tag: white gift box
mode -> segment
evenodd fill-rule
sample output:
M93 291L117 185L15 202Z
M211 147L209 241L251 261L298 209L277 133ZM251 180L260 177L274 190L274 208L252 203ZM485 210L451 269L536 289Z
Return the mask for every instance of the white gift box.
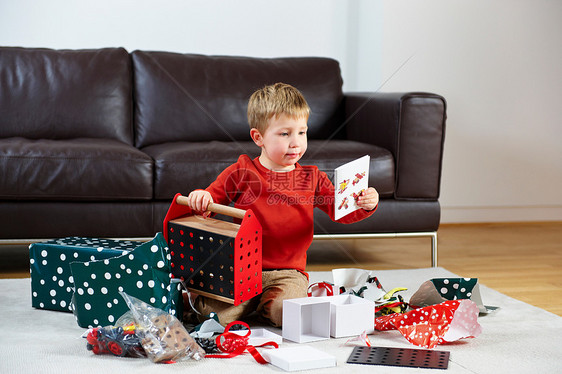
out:
M266 329L259 328L257 329L252 329L248 338L248 344L254 346L259 346L266 343L270 342L274 342L278 344L278 345L282 344L283 337ZM242 336L245 336L248 332L248 330L236 330L234 331L228 331Z
M266 361L270 362L273 365L287 371L293 371L332 367L336 366L336 359L335 357L324 352L309 346L297 346L284 348L263 350L262 354Z
M365 331L368 335L374 332L375 309L375 302L353 295L336 295L338 296L321 297L321 299L330 301L331 306L330 311L330 335L335 338L354 336L359 335Z
M330 301L325 298L306 297L302 298L283 300L283 319L282 334L283 338L299 343L311 342L330 338Z

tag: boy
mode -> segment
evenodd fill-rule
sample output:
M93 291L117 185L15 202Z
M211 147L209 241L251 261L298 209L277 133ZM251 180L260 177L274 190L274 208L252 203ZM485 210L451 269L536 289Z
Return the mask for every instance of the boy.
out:
M269 323L277 327L282 326L282 300L307 296L308 278L305 272L307 250L313 239L313 208L318 207L334 219L334 188L327 175L314 166L301 166L298 162L307 149L307 125L310 109L302 94L295 88L287 84L279 83L259 89L250 98L248 106L248 118L251 138L261 150L261 155L253 160L246 155L240 156L237 162L224 170L206 190L195 190L188 195L188 207L208 216L207 208L210 201L227 205L234 201L236 207L243 209L251 208L262 226L262 261L263 265L262 294L236 306L212 299L199 296L195 301L195 308L204 316L212 312L217 313L220 323L225 325L255 311ZM378 204L378 192L370 186L357 200L357 205L362 208L342 218L336 222L351 223L364 219L374 212Z

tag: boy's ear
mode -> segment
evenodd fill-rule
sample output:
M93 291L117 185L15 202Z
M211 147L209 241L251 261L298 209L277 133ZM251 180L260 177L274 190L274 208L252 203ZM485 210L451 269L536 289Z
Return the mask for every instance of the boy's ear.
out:
M263 137L261 133L256 128L252 128L250 131L250 135L255 144L259 147L262 147L263 145Z

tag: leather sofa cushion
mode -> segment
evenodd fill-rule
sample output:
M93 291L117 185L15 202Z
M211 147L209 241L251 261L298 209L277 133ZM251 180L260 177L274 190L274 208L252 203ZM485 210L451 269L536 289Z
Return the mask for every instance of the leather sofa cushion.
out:
M68 140L32 140L21 138L0 139L0 169L4 174L0 181L0 199L9 200L35 200L92 201L133 200L137 199L148 200L152 198L152 183L153 163L150 157L133 147L115 140L83 138Z
M91 50L60 50L5 47L0 49L0 138L21 137L33 139L68 139L81 137L114 139L133 145L131 61L127 51L122 48L110 48Z
M98 238L114 237L118 238L153 237L155 233L162 230L163 219L159 220L156 231L152 217L154 216L152 202L126 201L37 201L21 201L11 200L1 202L0 227L0 238L5 239L32 239L61 238L69 236L82 236Z
M207 188L226 167L237 161L239 155L245 153L253 158L258 156L260 152L259 148L251 141L241 142L224 142L214 141L206 143L177 142L151 146L141 149L155 160L155 199L171 199L177 193L187 194L195 189ZM369 185L377 188L381 197L393 196L395 182L393 157L387 150L373 145L345 140L333 140L328 143L318 140L309 140L308 149L300 163L303 165L312 164L317 166L331 177L333 176L333 169L347 162L368 154L371 158L371 165L369 173Z
M310 139L321 139L332 135L343 121L341 116L343 100L341 72L337 61L327 58L280 58L274 59L220 56L209 56L163 52L134 51L132 55L134 76L135 112L136 131L135 144L138 148L161 143L179 141L199 142L216 140L223 141L248 140L247 101L254 91L266 85L281 82L292 84L302 92L311 107L311 115L308 122L308 135Z
M393 199L383 199L380 200L376 213L367 219L354 223L345 225L334 222L323 212L316 208L314 214L315 234L358 234L373 233L375 227L377 233L417 232L424 232L437 231L440 220L440 205L438 201L400 201Z

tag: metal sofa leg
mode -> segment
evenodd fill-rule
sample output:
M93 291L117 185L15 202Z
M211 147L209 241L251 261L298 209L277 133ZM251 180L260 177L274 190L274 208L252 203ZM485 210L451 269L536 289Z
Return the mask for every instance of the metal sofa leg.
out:
M316 234L312 237L317 240L335 239L369 239L384 238L417 237L430 237L431 241L431 267L438 267L438 257L437 236L437 232L410 232L408 233L382 233L360 234Z
M438 246L437 248L438 243L437 236L437 232L433 232L431 236L431 266L433 267L437 267L438 265Z

